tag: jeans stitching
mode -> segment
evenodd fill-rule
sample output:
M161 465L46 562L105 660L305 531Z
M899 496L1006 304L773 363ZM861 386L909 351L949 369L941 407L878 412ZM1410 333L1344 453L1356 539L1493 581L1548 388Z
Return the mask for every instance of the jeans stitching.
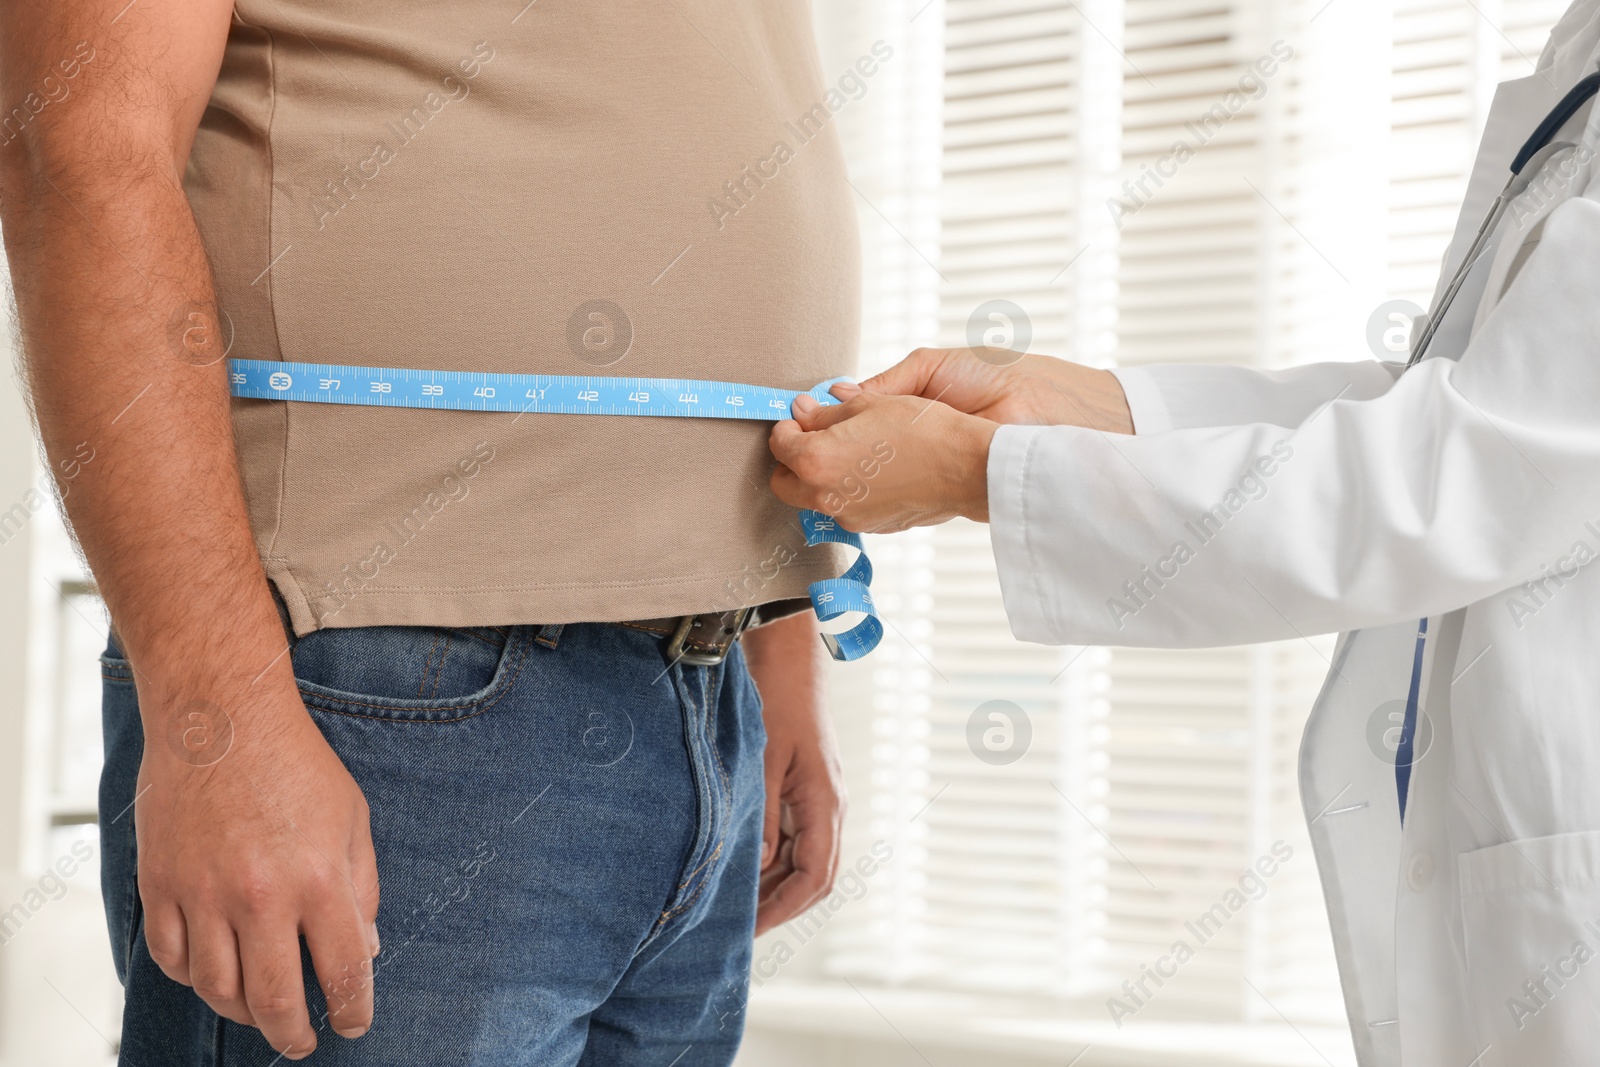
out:
M226 1062L226 1049L225 1045L226 1021L222 1016L215 1016L212 1051L214 1067L219 1067Z
M442 686L443 674L448 656L452 646L453 634L447 630L444 634L438 662L435 669L432 697L437 698L439 691Z
M677 891L680 892L692 884L696 877L714 863L717 851L721 844L720 839L717 845L713 846L710 854L698 865L686 875L684 881L677 886ZM663 915L675 913L670 910ZM696 830L698 837L698 824ZM711 783L707 782L708 788Z
M500 701L510 689L523 667L527 657L528 645L520 642L514 653L517 657L505 680L492 692L475 701L427 709L420 709L323 696L297 687L303 699L317 710L370 721L375 720L397 723L426 725L461 721L481 714ZM449 711L470 708L476 709L466 714L446 719L432 718L373 716L326 706L330 703L340 703L355 707L369 707L379 710L410 713L420 712L426 714L438 711Z
M720 754L720 747L717 741L717 718L721 702L708 694L707 700L708 718L707 740L723 786L725 813L731 810L731 788L730 779ZM719 664L706 672L707 676L716 673L718 684L714 687L709 687L712 693L720 694L723 666Z
M702 693L707 711L707 729L705 735L723 790L718 806L722 813L720 832L710 854L685 880L678 888L680 892L694 881L695 877L704 872L700 885L688 899L662 915L662 922L681 914L694 904L707 887L716 864L722 854L731 817L731 785L717 745L715 723L720 702L711 699L710 692L720 692L722 664L701 671ZM720 683L714 687L710 686L709 681L714 674Z
M713 864L721 856L731 822L732 802L732 792L731 781L721 757L717 729L724 665L720 663L706 671L708 721L706 737L722 786L720 827L716 845L710 859ZM710 682L710 676L715 676L717 685L712 686ZM708 870L703 878L708 882L712 872Z
M709 884L709 871L708 876L702 880L691 896L676 907L663 912L657 924L658 929L673 918L681 914L693 905L705 891ZM720 840L702 868L716 862L722 850L723 844ZM690 882L685 882L683 886L687 886Z
M498 650L503 650L509 639L509 635L491 628L491 632L500 632L500 636L506 639L497 642L483 634L483 628L462 628L455 632L472 638Z
M717 844L709 855L693 870L689 872L684 881L677 886L677 891L681 891L690 885L698 874L707 868L715 861L716 853L720 848L721 844L720 838Z
M127 923L127 934L124 958L124 975L131 977L134 958L139 937L139 926L143 918L142 900L138 886L137 870L138 870L136 843L128 849L130 864L130 869L133 873L131 891L126 905Z
M419 699L424 697L429 675L433 662L433 657L439 646L440 635L436 633L423 667L422 676L418 686L416 695ZM435 694L438 688L436 683Z
M709 881L709 869L715 863L724 845L720 837L709 853L684 879L676 888L675 893L681 893L695 881L703 870L707 875L689 897L662 911L652 929L651 938L659 934L668 922L691 907L704 892ZM674 670L675 688L679 690L679 699L687 714L688 724L692 727L688 745L691 768L699 764L695 751L695 736L704 737L698 714L699 708L692 699L686 699L688 686L681 667ZM700 675L702 706L707 706L704 702L706 669L701 669ZM713 783L697 770L696 778L704 778L707 792L713 791ZM700 835L699 819L696 823L696 839Z

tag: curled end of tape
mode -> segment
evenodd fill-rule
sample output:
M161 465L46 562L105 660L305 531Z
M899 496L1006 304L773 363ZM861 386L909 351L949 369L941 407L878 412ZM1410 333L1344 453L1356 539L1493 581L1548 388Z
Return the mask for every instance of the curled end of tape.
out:
M881 640L884 632L870 589L872 570L859 535L843 529L832 517L813 511L801 511L800 516L807 544L838 543L855 547L860 554L843 576L810 583L808 590L813 608L819 620L825 623L854 614L859 616L858 620L839 633L825 632L821 636L833 658L842 661L858 660L873 650Z

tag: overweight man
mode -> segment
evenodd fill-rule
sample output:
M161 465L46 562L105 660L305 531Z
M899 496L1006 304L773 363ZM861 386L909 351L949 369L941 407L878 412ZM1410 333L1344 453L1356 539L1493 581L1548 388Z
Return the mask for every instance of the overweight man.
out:
M720 379L803 390L853 367L859 289L854 211L831 116L846 96L822 80L806 3L289 0L54 0L0 8L0 213L34 410L51 470L72 484L66 512L113 622L105 659L102 882L114 958L127 992L120 1061L133 1067L265 1067L283 1058L357 1067L729 1064L740 1039L752 934L800 912L830 887L843 805L838 762L822 699L823 648L804 600L808 583L843 569L832 550L806 548L792 511L770 496L764 425L729 421L554 416L230 400L227 357L445 371ZM853 89L877 64L870 55L850 69Z
M1366 360L1264 372L1222 366L1170 365L1108 371L998 350L922 351L859 388L835 387L843 406L803 404L771 433L777 493L798 507L834 503L846 528L896 530L962 516L989 523L1006 610L1018 638L1046 643L1168 647L1231 645L1342 631L1302 747L1300 789L1322 877L1355 1048L1364 1067L1578 1067L1595 1063L1600 1043L1600 657L1600 365L1600 182L1595 181L1600 2L1579 0L1557 24L1533 74L1499 88L1431 312L1432 340L1409 368ZM1525 160L1500 222L1473 248L1490 204ZM887 444L892 463L871 460Z

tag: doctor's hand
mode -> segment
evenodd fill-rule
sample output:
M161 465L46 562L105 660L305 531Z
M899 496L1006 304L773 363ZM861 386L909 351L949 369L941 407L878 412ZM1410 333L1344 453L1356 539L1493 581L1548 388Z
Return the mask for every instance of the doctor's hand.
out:
M1113 373L1050 357L990 348L946 349L919 348L891 368L861 383L867 393L916 396L938 400L956 410L1001 423L1082 426L1115 433L1133 434L1131 415L1120 384Z
M995 422L962 413L943 403L912 396L877 395L845 383L831 391L845 403L826 407L806 395L794 401L794 418L775 424L768 443L780 464L770 479L774 493L790 505L834 516L846 530L890 532L939 523L960 515L984 522L988 517L986 468L990 442L999 425Z

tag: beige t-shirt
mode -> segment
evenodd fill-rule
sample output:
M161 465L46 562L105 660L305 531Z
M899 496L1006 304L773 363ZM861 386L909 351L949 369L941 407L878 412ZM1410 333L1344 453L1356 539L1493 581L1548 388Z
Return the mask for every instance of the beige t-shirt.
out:
M847 98L822 77L805 0L557 0L392 4L366 0L239 0L223 66L184 180L214 267L232 357L452 370L732 380L799 390L853 370L858 342L858 247L853 206L834 124ZM255 536L268 574L287 602L296 631L373 624L491 625L651 618L803 596L808 583L844 569L836 548L805 548L794 512L770 495L766 423L698 419L477 413L234 400L235 432Z

